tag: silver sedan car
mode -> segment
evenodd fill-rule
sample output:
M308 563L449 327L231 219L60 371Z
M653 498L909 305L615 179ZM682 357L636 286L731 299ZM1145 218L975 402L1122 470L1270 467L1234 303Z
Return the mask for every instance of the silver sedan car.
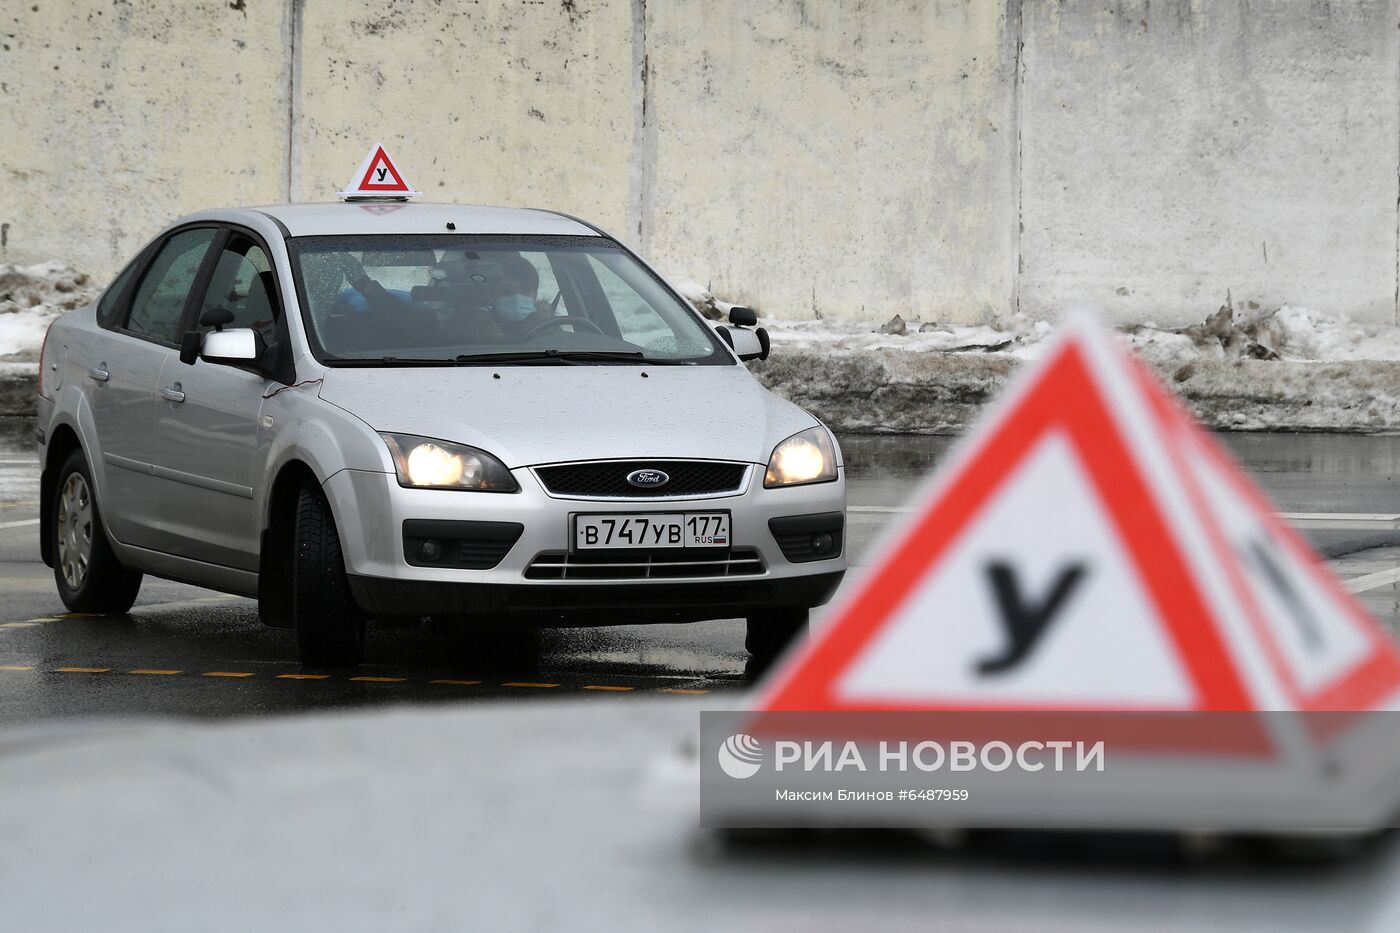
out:
M439 616L471 625L565 626L744 618L753 657L769 659L806 628L808 609L828 600L844 573L845 489L840 447L816 417L763 389L740 362L768 355L767 338L748 309L735 308L727 325L710 325L628 248L584 221L544 211L429 204L348 202L199 212L168 227L128 264L95 305L58 318L44 340L39 395L43 560L53 567L60 598L74 612L121 613L132 607L144 573L256 598L263 623L295 629L304 663L355 664L362 656L367 622Z

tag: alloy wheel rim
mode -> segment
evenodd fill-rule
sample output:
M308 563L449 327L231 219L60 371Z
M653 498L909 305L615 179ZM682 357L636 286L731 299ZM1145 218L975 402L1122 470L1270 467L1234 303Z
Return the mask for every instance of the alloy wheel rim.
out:
M65 583L72 591L81 588L88 574L91 560L93 527L93 506L91 492L87 482L80 473L74 472L67 477L60 494L57 511L56 536L59 563Z

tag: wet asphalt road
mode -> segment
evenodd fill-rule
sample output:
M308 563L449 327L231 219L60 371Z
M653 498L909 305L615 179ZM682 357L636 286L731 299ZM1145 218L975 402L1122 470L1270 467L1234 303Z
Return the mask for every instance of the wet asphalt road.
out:
M489 697L595 696L602 702L625 702L625 696L668 694L680 696L745 689L742 621L548 631L501 641L434 627L371 631L366 663L352 672L311 670L297 664L293 633L260 626L253 602L147 577L135 609L126 617L67 616L37 551L37 470L28 424L0 421L0 724L92 714L222 717L390 703L464 702ZM1315 435L1235 435L1226 440L1285 513L1400 513L1400 438ZM850 493L850 548L859 566L872 540L897 514L921 476L947 452L951 438L844 438ZM1306 531L1345 578L1378 573L1400 567L1400 532L1326 528ZM1359 594L1365 605L1393 631L1400 631L1400 589L1389 581Z

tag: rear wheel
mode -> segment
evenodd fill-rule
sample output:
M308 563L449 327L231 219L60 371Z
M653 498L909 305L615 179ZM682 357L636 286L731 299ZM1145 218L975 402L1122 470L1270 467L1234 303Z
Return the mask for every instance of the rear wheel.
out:
M751 657L748 667L748 673L753 676L764 672L793 643L802 639L808 632L809 609L789 607L764 610L748 616L745 646Z
M142 574L122 566L111 549L96 498L90 471L81 450L74 449L60 467L51 514L48 518L54 531L54 573L60 598L71 612L118 614L127 612L135 602L142 580Z
M366 620L350 593L340 542L329 504L316 483L308 481L299 491L294 528L291 607L302 663L313 666L354 666L361 661L365 639Z

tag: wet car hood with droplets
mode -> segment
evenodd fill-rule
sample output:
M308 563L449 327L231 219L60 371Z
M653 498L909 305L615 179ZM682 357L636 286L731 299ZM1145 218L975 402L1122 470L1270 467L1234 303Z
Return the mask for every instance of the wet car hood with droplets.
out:
M564 461L613 458L709 458L765 463L775 443L818 422L802 409L768 392L741 366L530 365L447 368L337 368L328 370L320 389L321 398L358 416L375 429L445 439L486 449L512 467Z

